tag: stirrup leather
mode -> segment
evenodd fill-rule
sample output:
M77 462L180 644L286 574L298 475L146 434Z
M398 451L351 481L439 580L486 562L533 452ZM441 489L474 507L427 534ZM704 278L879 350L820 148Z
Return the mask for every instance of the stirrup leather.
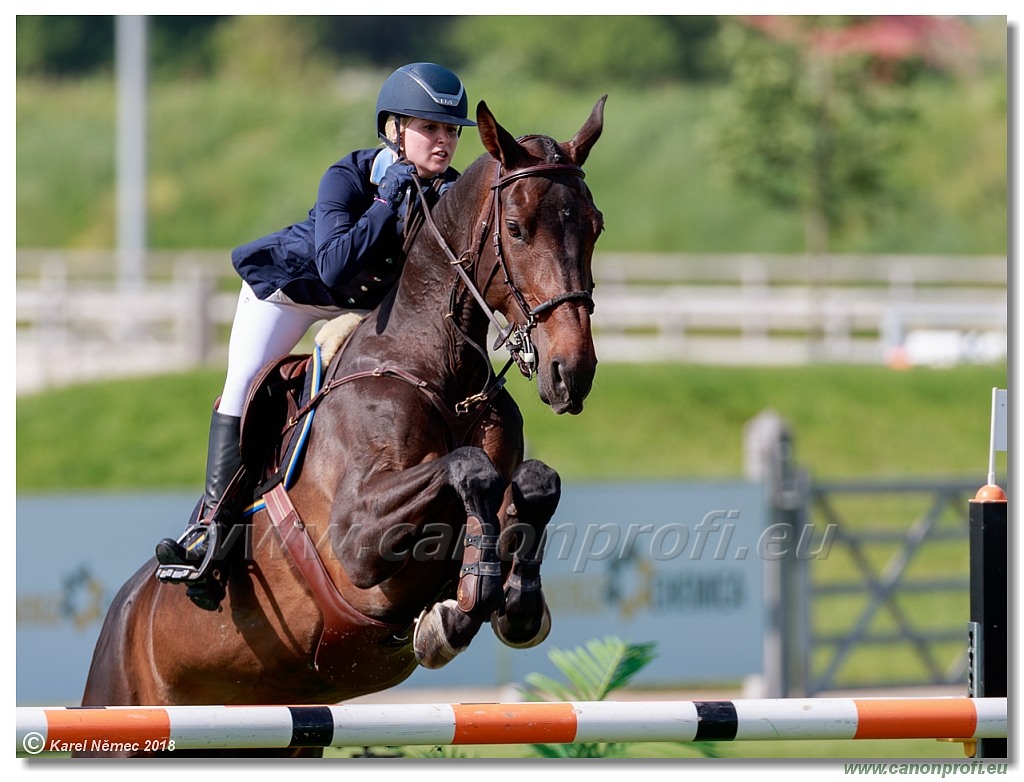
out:
M186 539L195 532L197 526L204 526L206 530L206 552L203 560L197 565L183 564L164 564L158 563L154 576L159 580L166 583L193 583L207 576L210 567L218 550L221 524L214 521L209 523L192 526L186 529L176 541L184 547Z

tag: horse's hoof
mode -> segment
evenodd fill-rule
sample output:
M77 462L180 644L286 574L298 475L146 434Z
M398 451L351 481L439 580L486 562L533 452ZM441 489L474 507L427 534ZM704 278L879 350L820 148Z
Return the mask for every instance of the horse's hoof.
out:
M413 633L413 649L417 660L420 665L429 669L437 669L443 667L465 649L465 647L457 649L451 645L446 637L441 617L441 611L446 608L450 610L458 610L457 601L449 599L423 610L416 622Z
M542 643L549 635L552 624L550 612L545 602L540 628L532 637L525 639L518 639L509 625L507 615L492 614L491 623L493 632L504 645L516 649L523 649L532 648Z

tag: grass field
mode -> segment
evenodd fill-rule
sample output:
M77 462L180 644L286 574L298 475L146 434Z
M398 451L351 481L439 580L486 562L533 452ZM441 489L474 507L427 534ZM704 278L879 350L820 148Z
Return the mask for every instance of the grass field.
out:
M737 477L743 474L743 428L755 415L768 408L778 411L793 427L797 460L819 478L862 477L986 476L991 388L1007 386L1004 366L966 366L943 370L894 371L881 367L816 366L762 369L679 365L601 364L585 410L579 417L555 416L537 398L534 386L516 375L508 383L524 414L529 454L548 462L568 481ZM17 399L17 489L22 492L73 489L131 490L199 487L202 478L210 404L219 392L221 369L159 377L82 385Z
M855 741L833 740L716 742L712 749L717 754L706 760L695 747L688 745L657 743L639 743L629 746L629 757L635 759L668 759L693 761L695 770L704 764L714 765L717 760L748 761L752 760L779 761L807 759L839 761L845 758L861 759L942 758L965 760L964 749L960 743L927 739L915 740L861 740ZM482 745L478 746L433 748L418 746L397 748L407 758L516 759L538 758L531 748L517 745ZM363 747L330 748L325 751L325 758L348 758L363 752ZM395 748L378 747L373 750L380 753L394 752Z
M689 761L686 769L695 771L715 765L721 761L763 761L768 765L783 761L804 760L832 761L825 768L832 770L845 759L934 759L965 760L963 745L957 742L924 739L920 740L864 740L854 741L832 740L719 742L712 750L717 754L707 758L692 746L660 743L637 743L630 746L628 759ZM351 747L325 748L324 758L337 760L364 756L368 750L385 759L397 755L419 763L418 768L423 769L423 762L434 758L441 761L476 760L537 760L538 756L528 747L520 745L480 745L464 747L430 747L417 745L401 747ZM44 753L41 758L66 758L68 753ZM34 757L18 750L17 758Z

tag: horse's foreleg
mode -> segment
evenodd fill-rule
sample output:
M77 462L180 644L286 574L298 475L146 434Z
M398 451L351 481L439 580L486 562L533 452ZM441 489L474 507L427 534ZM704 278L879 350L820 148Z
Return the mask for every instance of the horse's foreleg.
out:
M425 667L440 667L465 648L490 614L499 607L503 594L498 549L498 518L506 482L482 448L464 446L444 456L404 470L382 473L358 485L359 502L336 503L331 523L346 532L336 543L336 551L351 582L362 590L377 586L394 576L413 581L404 588L429 601L431 587L417 583L408 566L417 558L418 544L433 523L443 519L456 522L455 532L459 532L465 519L466 532L462 542L457 597L428 607L418 623L413 645L418 659ZM461 506L453 517L453 506Z
M557 473L542 462L531 460L523 463L516 471L508 490L502 516L501 557L505 562L511 559L511 568L505 583L503 604L491 617L492 630L503 643L513 648L528 648L540 644L550 632L551 619L542 591L540 572L544 543L544 532L557 507L560 496L560 480Z
M463 551L456 598L445 600L428 607L417 621L413 644L417 659L423 667L436 668L444 665L466 648L486 618L500 607L503 598L501 569L498 552L499 532L498 515L502 501L504 480L484 451L478 448L468 447L458 449L449 455L448 474L450 484L457 492L465 507L466 521Z

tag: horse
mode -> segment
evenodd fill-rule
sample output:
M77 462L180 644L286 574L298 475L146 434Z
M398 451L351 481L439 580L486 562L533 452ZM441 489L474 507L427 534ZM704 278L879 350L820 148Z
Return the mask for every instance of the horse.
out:
M357 326L326 370L325 382L305 407L316 407L299 475L287 491L280 482L246 524L245 555L227 569L224 599L216 611L192 606L183 588L154 579L155 559L144 564L116 594L100 631L81 705L324 704L386 689L406 679L417 667L440 668L465 650L485 622L502 642L516 649L534 646L546 638L552 622L540 582L544 529L559 504L560 480L556 471L537 459L525 459L522 413L504 386L504 373L513 362L528 379L536 375L538 397L557 414L580 414L598 365L592 335L592 252L604 225L581 168L603 129L604 95L576 134L566 143L541 134L514 138L481 101L475 112L484 152L428 210L407 252L400 279L384 301ZM287 749L220 750L207 756L321 756L322 749L296 743ZM485 346L493 327L512 356L499 377Z

